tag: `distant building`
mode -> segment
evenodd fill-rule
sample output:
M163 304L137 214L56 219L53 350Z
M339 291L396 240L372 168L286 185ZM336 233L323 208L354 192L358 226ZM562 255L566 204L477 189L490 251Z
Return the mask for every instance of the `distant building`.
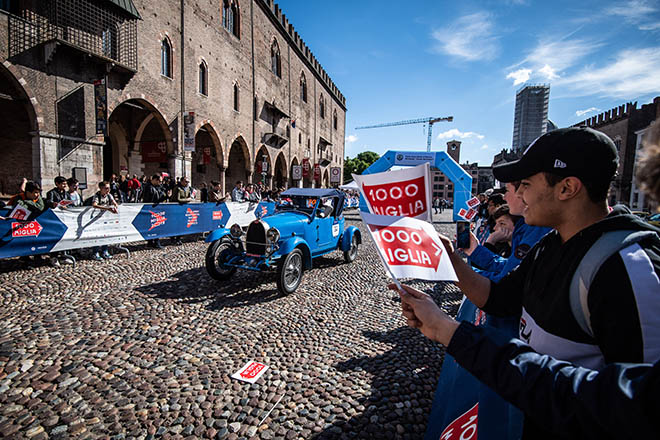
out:
M633 178L631 185L631 192L629 205L632 210L641 210L650 212L654 211L657 205L654 201L647 198L645 194L637 185L637 179ZM633 169L633 176L636 176L637 162L639 157L639 153L642 148L642 142L643 136L649 131L649 126L636 132L636 145Z
M516 98L512 147L514 151L518 152L523 150L529 145L538 137L547 132L549 124L548 115L550 85L530 85L522 87L516 94Z
M637 102L630 102L602 113L579 123L574 126L587 126L607 134L614 142L619 153L619 167L614 181L611 188L609 203L613 204L619 202L630 203L633 197L634 167L636 153L638 146L638 132L648 127L650 123L660 116L660 95L651 102L637 109Z
M435 168L431 168L433 191L433 198L439 198L447 200L452 204L454 199L454 186L452 181L441 171ZM470 164L466 163L461 166L472 176L472 194L477 194L480 168L491 168L489 167L479 167L477 163ZM447 142L447 153L458 163L460 163L460 153L461 141L453 140ZM492 176L492 168L491 173Z
M482 193L488 189L493 188L495 183L495 179L493 174L493 170L492 166L478 166L478 177L476 194Z

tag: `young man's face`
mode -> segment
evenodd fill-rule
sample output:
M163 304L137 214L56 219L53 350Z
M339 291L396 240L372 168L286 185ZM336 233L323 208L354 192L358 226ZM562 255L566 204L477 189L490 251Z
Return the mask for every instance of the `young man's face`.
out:
M100 194L104 196L108 194L110 190L110 187L108 186L104 186L100 188Z
M66 181L63 182L57 183L56 184L56 188L57 186L58 190L63 191L65 189L66 185Z
M523 213L527 225L555 227L555 220L558 209L556 205L557 201L554 195L554 188L549 185L545 177L541 172L522 180L517 194L522 200L524 206Z
M30 199L31 200L36 200L39 196L41 192L41 190L40 189L36 189L33 191L26 191L25 194L26 198Z
M514 229L514 225L513 221L511 217L507 215L501 215L496 221L496 225L495 223L494 230L496 231L505 229L511 231Z
M77 182L76 182L69 185L68 186L69 191L77 191L79 186Z
M500 205L498 205L491 201L489 201L487 206L487 210L489 215L492 216L495 211Z
M507 204L512 215L522 215L524 210L525 206L519 194L517 194L515 186L511 183L506 183L505 187L507 192L504 194L504 198Z

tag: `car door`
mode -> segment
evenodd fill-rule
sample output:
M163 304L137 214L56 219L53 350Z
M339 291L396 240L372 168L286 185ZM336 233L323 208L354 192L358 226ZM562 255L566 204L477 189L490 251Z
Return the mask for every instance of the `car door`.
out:
M328 202L332 204L327 216L322 217L321 211L324 206L323 202L317 209L315 221L315 225L317 232L317 248L320 253L336 247L337 240L339 229L335 215L337 199L335 198L328 198L325 205L328 206Z

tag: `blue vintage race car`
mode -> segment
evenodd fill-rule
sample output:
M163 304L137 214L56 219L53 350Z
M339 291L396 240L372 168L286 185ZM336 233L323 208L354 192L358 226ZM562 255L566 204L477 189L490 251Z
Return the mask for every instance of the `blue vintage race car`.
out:
M291 293L298 287L302 279L303 270L312 268L312 259L337 250L343 251L345 262L351 262L355 260L361 240L360 230L353 226L344 229L345 220L342 214L344 206L344 193L333 189L292 188L280 194L282 202L277 205L274 213L253 221L247 228L247 233L236 223L229 229L224 228L215 230L205 240L211 243L206 254L206 268L210 276L219 280L225 280L231 277L237 269L277 272L277 286L281 293Z

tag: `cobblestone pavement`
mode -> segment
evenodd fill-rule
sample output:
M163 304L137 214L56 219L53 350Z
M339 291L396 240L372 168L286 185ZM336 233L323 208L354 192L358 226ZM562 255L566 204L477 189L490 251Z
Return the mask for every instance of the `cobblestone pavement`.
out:
M228 284L210 279L203 265L206 243L191 240L180 246L167 246L163 251L133 245L131 258L117 255L111 262L81 261L77 266L22 268L16 260L0 261L0 436L19 438L228 438L292 439L301 438L422 438L444 352L443 348L426 340L417 330L406 328L397 295L385 289L387 279L375 250L356 214L347 214L347 222L363 229L364 243L354 264L345 264L340 252L315 260L297 291L285 297L277 293L274 275L239 271ZM432 294L444 309L455 315L461 297L456 286L418 281L410 283ZM257 360L271 367L256 384L250 385L229 378L248 360ZM436 228L454 236L454 227L447 212L437 218Z

